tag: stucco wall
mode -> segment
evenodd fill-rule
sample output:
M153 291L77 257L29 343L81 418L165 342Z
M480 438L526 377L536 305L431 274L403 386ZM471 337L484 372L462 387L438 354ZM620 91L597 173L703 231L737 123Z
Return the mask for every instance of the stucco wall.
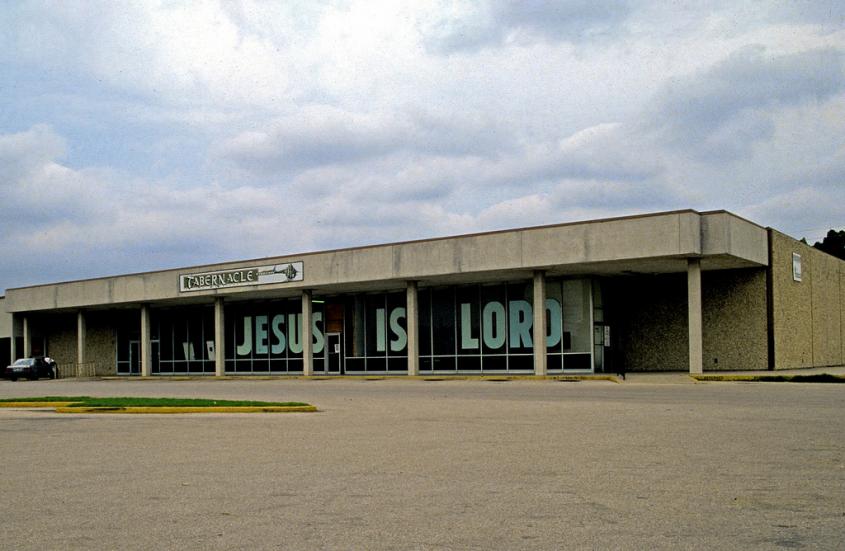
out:
M688 371L688 330L686 273L622 278L609 281L607 285L613 318L611 322L617 329L618 336L616 357L621 359L628 371ZM764 269L705 271L702 276L703 353L705 370L760 370L768 367L766 292L766 274Z
M845 339L845 329L842 321L845 316L845 290L842 285L845 272L845 262L802 243L774 230L770 230L771 248L772 307L774 367L780 369L838 365L844 364L843 343ZM792 253L801 254L802 276L800 282L793 280Z

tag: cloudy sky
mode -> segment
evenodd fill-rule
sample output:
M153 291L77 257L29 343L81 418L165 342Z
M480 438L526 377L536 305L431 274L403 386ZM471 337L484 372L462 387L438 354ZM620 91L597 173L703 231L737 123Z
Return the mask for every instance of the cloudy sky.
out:
M594 0L522 1L136 2L55 1L0 3L0 289L39 283L338 247L681 208L725 209L813 242L831 228L845 226L845 4L839 0L685 2Z

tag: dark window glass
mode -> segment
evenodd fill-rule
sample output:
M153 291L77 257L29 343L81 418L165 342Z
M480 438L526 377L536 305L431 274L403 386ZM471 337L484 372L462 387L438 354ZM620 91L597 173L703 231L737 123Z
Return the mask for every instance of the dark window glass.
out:
M460 371L481 371L481 360L480 356L459 356L457 359L457 369Z
M456 358L453 356L446 357L432 357L432 367L434 371L454 371L456 368Z
M393 372L407 372L407 357L393 357L388 359L388 371Z
M315 373L322 373L324 370L324 360L322 357L318 358L315 357L313 360L313 369Z
M368 357L366 363L366 372L382 372L386 371L387 366L387 362L386 358L380 357Z
M225 359L234 359L236 343L235 338L235 319L237 316L237 310L228 306L225 311L224 320L225 333L224 337L225 343Z
M346 357L364 357L366 335L365 332L365 301L363 296L354 296L347 299L344 321L346 333L345 343L346 345Z
M420 363L419 368L420 366L420 371L431 371L432 369L432 359L429 357L422 357L419 361Z
M562 337L562 307L563 301L561 284L560 280L546 281L546 316L547 336L546 343L548 352L562 352L563 348Z
M515 355L511 355L508 359L508 369L511 371L522 371L529 372L533 371L533 356Z
M547 357L547 368L549 371L562 370L562 356L558 354L554 355L549 354Z
M351 372L364 372L364 358L346 358L346 371Z
M497 356L484 356L483 361L483 367L484 371L503 371L507 369L507 361L505 355Z
M431 354L431 295L429 289L421 289L418 291L419 313L419 352L421 356L427 356Z
M272 359L270 362L270 371L275 372L282 373L287 371L287 364L286 360L280 359Z
M190 347L190 342L188 338L188 325L184 314L173 311L171 317L173 323L174 343L174 360L181 361L186 361L191 358L187 355Z
M455 328L454 289L450 288L441 288L432 290L432 326L434 350L434 355L451 355L455 354ZM450 369L454 369L453 365Z
M564 370L591 370L591 356L588 352L587 354L570 354L564 355Z
M252 363L250 359L237 359L236 362L235 371L238 373L247 373L252 371L252 367L251 363Z
M202 315L203 335L203 343L202 359L213 362L215 358L214 354L210 352L209 347L213 348L215 344L214 342L215 336L214 320L213 307L208 307L203 309Z
M290 372L303 373L303 361L300 359L292 359L288 361L288 371Z
M159 344L160 360L165 361L172 361L174 358L173 343L173 330L174 330L170 313L160 316L160 337Z

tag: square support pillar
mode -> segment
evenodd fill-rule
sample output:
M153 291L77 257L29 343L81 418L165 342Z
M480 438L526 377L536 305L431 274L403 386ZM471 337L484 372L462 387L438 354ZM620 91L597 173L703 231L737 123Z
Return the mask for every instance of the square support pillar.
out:
M688 263L687 275L688 283L688 318L689 340L689 373L694 374L699 374L703 372L703 337L702 304L701 269L699 258L689 258Z
M27 358L32 357L32 351L31 332L29 320L28 316L23 316L22 320L23 330L23 356Z
M225 373L225 323L224 302L222 297L216 297L214 305L214 340L215 362L215 376L223 376Z
M10 347L10 360L9 365L13 364L17 359L16 341L17 337L16 325L17 321L17 316L14 314L12 314L11 332Z
M147 377L151 376L151 369L152 365L151 358L152 349L151 344L151 334L150 311L149 306L145 304L141 308L141 341L140 345L141 349L141 377Z
M534 374L538 376L543 376L547 375L546 324L546 294L545 273L542 271L535 271L533 278L533 343L534 365Z
M313 376L313 347L312 324L312 292L309 290L303 290L302 295L302 316L301 337L303 361L303 376Z
M83 312L79 311L77 314L77 364L83 364L86 360L85 352L86 342L86 320Z
M407 339L408 371L408 376L415 376L419 375L419 335L418 312L418 287L416 281L408 281L406 291L406 305Z

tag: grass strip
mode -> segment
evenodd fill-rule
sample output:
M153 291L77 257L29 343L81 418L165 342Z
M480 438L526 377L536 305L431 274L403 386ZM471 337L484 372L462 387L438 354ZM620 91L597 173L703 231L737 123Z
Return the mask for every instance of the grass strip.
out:
M8 398L0 399L0 403L13 402L77 402L91 399L91 397L85 396L43 396L39 397L30 397Z
M96 407L82 406L56 407L55 412L60 413L107 413L130 414L173 414L196 413L280 413L303 412L317 412L317 407L310 405L301 406L207 406L203 407L183 406L164 406L142 407L138 406L116 407Z
M184 398L119 397L60 396L9 398L0 400L0 403L70 403L70 407L90 407L113 408L138 407L190 407L197 408L220 407L306 407L311 405L303 402L277 402Z

